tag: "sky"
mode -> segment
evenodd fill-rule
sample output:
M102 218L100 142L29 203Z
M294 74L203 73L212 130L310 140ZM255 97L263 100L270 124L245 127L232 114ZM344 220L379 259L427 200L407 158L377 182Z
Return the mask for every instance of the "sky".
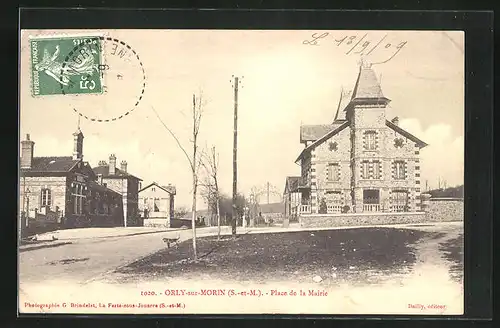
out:
M143 179L143 186L153 181L163 184L171 183L177 187L176 206L191 207L192 187L190 167L185 155L155 113L175 135L188 154L192 152L191 134L192 127L191 110L193 94L203 94L204 103L198 144L202 150L215 146L219 156L219 177L221 190L230 196L232 189L233 121L234 92L231 80L233 75L242 77L238 95L238 190L247 196L252 186L264 190L268 182L271 188L270 202L277 201L283 190L286 176L300 175L300 167L294 162L303 147L299 141L300 124L327 124L333 121L341 90L352 88L356 80L363 43L370 42L364 52L363 60L374 63L373 68L379 77L384 95L391 100L387 113L389 119L397 115L400 119L399 125L430 145L421 151L422 184L435 189L439 183L453 186L463 184L464 132L464 34L459 31L323 31L139 30L69 30L63 31L23 30L21 36L20 132L22 140L28 132L35 143L35 156L71 156L73 148L73 133L78 127L78 117L74 109L89 117L104 118L119 116L132 109L130 114L113 122L93 122L82 118L79 125L84 135L84 159L94 166L101 160L108 160L110 153L116 154L117 162L127 160L129 172ZM32 96L29 38L46 35L89 36L97 33L120 40L129 45L138 56L125 61L113 55L112 44L104 43L103 60L110 68L103 73L108 92L102 95L66 95ZM144 84L144 94L136 107L136 102ZM368 55L369 48L381 40L380 44ZM349 37L355 37L349 46ZM205 206L200 198L198 205ZM325 36L314 40L313 36ZM358 46L349 51L360 40Z

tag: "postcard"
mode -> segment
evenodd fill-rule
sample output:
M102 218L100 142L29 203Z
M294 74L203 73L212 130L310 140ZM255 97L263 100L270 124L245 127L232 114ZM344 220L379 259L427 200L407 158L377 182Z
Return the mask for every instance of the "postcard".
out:
M19 313L107 314L194 314L455 315L464 313L464 33L460 31L310 30L22 30L20 38L20 85L18 301Z

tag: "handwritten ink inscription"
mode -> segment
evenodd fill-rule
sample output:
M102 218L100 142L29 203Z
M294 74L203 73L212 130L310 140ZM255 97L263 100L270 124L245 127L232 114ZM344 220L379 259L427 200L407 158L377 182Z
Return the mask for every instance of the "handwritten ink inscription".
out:
M330 41L339 48L344 51L346 55L356 54L365 58L372 58L372 64L380 64L388 62L392 59L404 48L408 41L399 41L388 40L388 36L386 33L384 36L376 38L366 33L359 35L343 35L339 37L336 37L327 32L322 33L313 33L310 38L303 41L302 44L307 45L316 46L320 45L321 40Z

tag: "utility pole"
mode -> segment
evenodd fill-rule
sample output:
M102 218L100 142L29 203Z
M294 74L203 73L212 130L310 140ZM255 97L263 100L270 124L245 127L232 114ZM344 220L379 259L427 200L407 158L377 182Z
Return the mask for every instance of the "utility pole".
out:
M270 202L270 184L271 183L267 182L267 204L271 203Z
M237 212L237 206L236 202L237 198L237 132L238 124L237 126L238 108L238 89L240 81L239 82L239 77L233 75L234 79L233 84L234 82L234 131L233 136L234 134L233 141L233 183L232 206L232 235L236 237Z

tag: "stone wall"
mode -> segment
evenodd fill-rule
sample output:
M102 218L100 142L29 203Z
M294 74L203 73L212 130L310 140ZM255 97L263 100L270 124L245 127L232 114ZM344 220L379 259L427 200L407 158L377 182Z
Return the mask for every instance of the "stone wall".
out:
M146 227L161 227L170 228L170 220L168 219L162 218L164 219L158 219L151 218L147 219L144 219L143 222L143 226Z
M426 206L427 212L377 213L359 213L337 214L319 214L301 215L299 221L302 227L328 227L351 226L374 225L399 224L429 223L436 222L441 222L464 221L464 203L462 198L433 198L428 201Z
M427 221L431 222L442 221L440 222L451 221L464 221L464 200L461 198L431 198L427 204Z
M408 212L406 213L371 213L367 214L363 213L341 214L321 214L303 215L299 218L300 226L308 228L334 227L347 226L379 225L396 224L401 224L420 223L425 222L426 213L422 212Z

